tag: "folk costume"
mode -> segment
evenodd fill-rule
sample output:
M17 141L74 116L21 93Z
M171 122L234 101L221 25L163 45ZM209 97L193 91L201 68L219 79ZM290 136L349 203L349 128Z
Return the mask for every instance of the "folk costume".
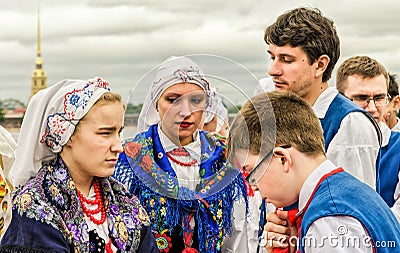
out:
M299 197L299 212L296 217L296 224L299 231L299 252L395 252L400 242L400 225L387 205L375 191L339 168L337 169L334 164L327 160L311 173L303 185ZM326 240L326 238L336 238L333 240Z
M398 158L398 154L400 147L400 133L392 130L385 124L382 121L380 125L382 131L383 139L382 147L381 147L377 163L379 166L379 172L377 182L377 191L385 201L392 210L398 220L400 220L400 161Z
M229 252L247 252L247 236L245 223L238 225L234 219L245 221L247 202L245 185L239 170L232 168L225 158L225 147L224 139L215 134L196 130L193 136L193 141L187 145L178 147L164 134L159 125L160 119L156 110L156 104L165 89L175 84L187 82L195 84L203 88L208 96L209 86L197 64L185 57L169 58L159 68L139 118L139 130L145 130L124 143L124 152L120 154L114 175L116 179L124 183L133 194L137 195L141 203L149 214L153 232L160 252L202 252L206 253ZM241 210L243 217L233 217L233 213ZM229 243L223 243L225 237L229 237Z
M346 171L375 190L376 186L377 170L378 165L376 162L382 137L379 126L370 114L356 105L346 98L335 89L331 87L325 90L317 99L312 107L314 112L320 120L322 126L325 143L325 151L328 159L346 169ZM289 211L289 216L295 217L298 210L298 201L292 205L283 209ZM274 249L274 252L288 252L281 249ZM261 222L259 227L263 227Z
M320 119L324 134L325 144L325 150L328 158L334 163L344 168L348 172L363 182L376 189L376 162L381 142L381 135L379 127L369 113L366 112L341 95L333 88L328 88L320 95L312 107L318 118Z
M19 140L28 141L20 144L17 149L16 161L12 169L13 181L18 187L13 198L13 216L12 221L1 242L0 252L156 252L154 239L149 228L149 218L135 196L126 191L123 185L111 177L103 178L94 177L92 186L88 196L83 196L77 188L65 163L59 154L66 143L74 132L77 124L104 93L109 92L108 83L100 78L87 81L73 80L62 81L40 92L31 99L25 118L22 125ZM29 180L30 175L35 177Z
M9 179L9 172L13 162L15 158L15 153L16 143L11 134L7 130L0 126L0 202L2 208L0 210L0 240L4 233L7 229L11 221L12 213L11 192L13 188L11 182L7 179Z

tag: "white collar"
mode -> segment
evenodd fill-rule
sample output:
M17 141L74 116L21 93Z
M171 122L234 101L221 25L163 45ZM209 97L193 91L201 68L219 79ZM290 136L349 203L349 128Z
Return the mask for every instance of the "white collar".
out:
M396 124L392 129L392 131L395 131L400 132L400 120L397 116L396 119L397 117L397 123Z
M200 161L201 155L201 144L198 131L197 129L193 135L193 137L194 141L184 146L185 149L189 152L190 156L198 161ZM165 134L162 130L159 124L157 129L160 140L160 141L165 152L168 152L178 147L178 146L171 141Z
M338 92L335 88L331 87L329 87L324 91L323 91L317 99L312 107L312 108L316 115L319 119L323 119L330 105L338 93Z
M379 124L382 135L382 143L381 147L384 147L388 145L391 134L391 130L385 123L381 122Z
M298 215L302 212L306 205L314 190L317 186L317 184L322 177L328 173L338 168L329 160L326 160L319 165L307 178L302 187L299 196L299 211Z

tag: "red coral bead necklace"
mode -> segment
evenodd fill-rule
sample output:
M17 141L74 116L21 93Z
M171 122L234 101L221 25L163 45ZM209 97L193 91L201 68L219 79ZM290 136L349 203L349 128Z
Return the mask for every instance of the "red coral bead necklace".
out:
M182 147L178 147L166 153L167 157L174 162L181 166L189 167L197 163L197 160L195 159L191 160L193 161L187 162L181 161L174 157L175 156L183 156L187 157L191 155L190 154L186 149Z
M76 189L82 208L85 214L91 221L97 225L100 225L104 223L106 219L105 211L101 189L101 187L98 178L94 178L93 183L94 190L95 194L95 198L94 200L86 198L78 189ZM97 209L90 209L86 207L88 205L97 205ZM96 220L95 215L99 213L101 213L101 218Z

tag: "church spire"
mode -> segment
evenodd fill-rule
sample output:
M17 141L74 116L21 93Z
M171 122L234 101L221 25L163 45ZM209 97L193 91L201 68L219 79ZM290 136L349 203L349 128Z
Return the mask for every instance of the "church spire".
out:
M46 87L46 81L47 77L43 69L42 70L42 65L43 61L41 57L41 47L40 26L40 12L38 8L37 19L37 48L36 59L35 63L36 67L32 74L32 85L31 96L32 96L38 92L39 90L47 88Z
M40 39L40 11L38 8L37 24L37 57L40 57L41 55Z

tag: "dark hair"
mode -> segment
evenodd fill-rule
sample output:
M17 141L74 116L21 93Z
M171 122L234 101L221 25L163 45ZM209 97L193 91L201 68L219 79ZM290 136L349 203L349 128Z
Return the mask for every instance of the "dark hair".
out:
M326 55L331 59L323 75L322 81L326 82L331 78L332 72L340 56L340 41L333 21L322 15L320 10L315 8L310 8L300 7L287 12L278 17L274 23L266 28L264 38L265 42L268 44L272 43L278 46L284 46L288 44L294 47L301 47L305 52L311 65L313 63L322 55Z
M389 82L388 95L390 96L390 100L391 100L395 97L399 95L399 83L395 80L397 79L397 75L392 73L389 73Z

